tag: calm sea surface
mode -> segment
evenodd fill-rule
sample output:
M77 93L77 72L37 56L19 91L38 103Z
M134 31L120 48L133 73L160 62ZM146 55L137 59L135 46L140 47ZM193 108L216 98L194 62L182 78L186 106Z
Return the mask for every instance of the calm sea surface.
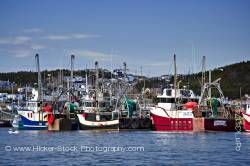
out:
M171 133L151 131L83 131L58 132L38 131L20 131L17 133L9 133L9 128L0 128L0 165L77 165L152 165L228 165L250 165L250 133L242 133L237 136L237 141L241 143L240 147L236 152L236 141L234 132L228 132L184 133Z

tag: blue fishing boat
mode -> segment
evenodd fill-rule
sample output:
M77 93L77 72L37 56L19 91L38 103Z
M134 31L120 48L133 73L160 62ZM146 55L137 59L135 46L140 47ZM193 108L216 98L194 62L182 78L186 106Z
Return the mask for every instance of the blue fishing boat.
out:
M27 102L25 107L22 107L18 108L17 113L18 111L18 116L16 116L13 122L13 127L20 129L29 130L27 129L40 130L46 130L48 127L48 122L47 124L48 118L48 113L42 110L41 107L42 109L41 105L42 103L37 100L38 94L38 93L34 88L32 92L32 93L34 97L28 101Z
M30 130L28 129L35 130L47 130L48 126L48 122L47 124L48 118L48 112L43 111L42 106L42 89L41 76L39 62L39 56L37 53L35 56L37 69L38 75L38 90L33 89L32 92L32 97L27 102L26 100L26 105L25 107L21 107L17 109L18 115L14 120L14 125L12 125L16 127L19 129Z

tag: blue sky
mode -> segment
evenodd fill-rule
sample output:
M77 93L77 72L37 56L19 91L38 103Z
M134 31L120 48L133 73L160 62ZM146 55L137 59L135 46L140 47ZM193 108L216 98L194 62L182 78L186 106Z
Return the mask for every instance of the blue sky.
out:
M35 70L34 57L35 53L40 53L41 69L69 68L70 60L70 54L75 54L76 58L76 62L75 66L77 69L92 68L95 60L99 61L101 66L108 68L119 68L125 60L131 72L139 74L141 65L146 75L151 76L171 73L173 65L172 59L174 52L177 56L178 73L196 72L201 70L201 56L207 56L207 68L213 68L245 60L250 60L250 0L244 0L151 0L107 0L103 1L93 0L73 0L69 1L63 0L1 0L0 5L0 72L24 70Z

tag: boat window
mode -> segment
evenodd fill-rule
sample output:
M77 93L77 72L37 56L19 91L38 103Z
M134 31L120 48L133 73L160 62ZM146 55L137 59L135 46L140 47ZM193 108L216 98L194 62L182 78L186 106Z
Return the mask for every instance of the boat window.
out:
M159 98L159 102L162 103L174 103L175 101L175 99L173 98Z
M166 103L166 98L160 98L160 101L158 102L162 103Z
M84 102L84 106L87 107L96 107L96 103L94 102Z
M36 103L28 103L28 106L31 107L36 107Z
M101 107L109 107L110 105L110 103L108 102L100 102L99 105Z
M191 97L191 94L189 90L180 90L181 95L187 97Z
M170 90L166 90L166 94L167 96L171 96L171 94L172 90L168 89Z
M105 107L110 107L110 102L106 102L105 105Z
M85 106L88 107L92 107L92 103L90 102L85 102Z

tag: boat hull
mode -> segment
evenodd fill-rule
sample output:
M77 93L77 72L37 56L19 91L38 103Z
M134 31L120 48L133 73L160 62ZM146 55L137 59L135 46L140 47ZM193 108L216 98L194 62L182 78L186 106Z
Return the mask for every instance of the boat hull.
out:
M237 122L233 119L223 119L205 118L204 121L204 130L207 131L236 131L235 127L236 123Z
M12 127L11 122L10 120L0 120L0 127Z
M103 126L93 126L85 125L80 123L79 125L79 129L82 130L101 130L104 129L102 130L109 129L118 129L118 125Z
M120 118L119 121L119 128L122 129L146 129L150 130L152 127L152 123L150 118Z
M152 114L153 124L155 130L158 131L230 131L236 131L235 127L236 123L237 122L233 119L222 119L204 118L199 118L199 123L197 123L197 118L177 118L163 117L156 115ZM249 122L249 126L250 128L250 124Z
M21 123L19 123L18 128L18 129L23 130L47 130L48 128L48 126L47 121L32 121L21 115L20 114L21 119Z
M244 126L244 130L248 132L250 132L250 123L248 121L244 120L243 124Z
M92 121L86 120L84 116L81 114L76 115L78 116L79 122L79 129L82 130L89 130L94 129L92 130L99 129L117 129L119 124L119 120L115 120L103 121Z
M243 118L244 118L243 122L243 126L245 131L250 132L250 115L246 114L243 114Z
M178 118L164 117L153 114L151 114L151 116L153 120L153 125L155 129L155 130L160 131L193 131L193 122L192 118Z

